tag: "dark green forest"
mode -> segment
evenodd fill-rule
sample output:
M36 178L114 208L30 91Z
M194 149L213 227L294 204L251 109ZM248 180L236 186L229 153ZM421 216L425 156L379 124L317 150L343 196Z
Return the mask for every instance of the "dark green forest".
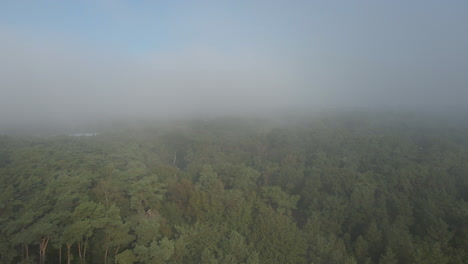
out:
M257 118L214 118L207 120L175 121L129 127L105 128L95 136L75 137L67 135L39 136L0 135L0 263L233 263L253 264L258 263L321 263L326 264L377 263L381 264L410 263L420 264L468 263L468 125L463 122L440 117L394 114L341 113L286 118L282 121Z

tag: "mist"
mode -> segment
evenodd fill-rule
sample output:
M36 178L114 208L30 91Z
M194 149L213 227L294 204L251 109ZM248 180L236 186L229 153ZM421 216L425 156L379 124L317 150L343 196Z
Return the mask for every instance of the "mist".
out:
M58 125L73 128L78 124L117 120L185 118L230 115L274 114L283 111L315 112L330 109L402 109L424 111L466 111L468 92L468 61L467 2L455 1L438 1L326 1L321 2L297 1L290 3L279 1L238 1L230 3L212 1L184 4L144 1L138 4L127 1L82 1L75 3L2 1L0 8L0 131L9 131L37 126L48 127Z

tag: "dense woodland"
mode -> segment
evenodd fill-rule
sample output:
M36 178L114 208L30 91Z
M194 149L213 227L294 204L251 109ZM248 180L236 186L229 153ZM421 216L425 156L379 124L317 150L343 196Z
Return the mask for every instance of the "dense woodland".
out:
M463 122L437 118L395 114L325 114L312 117L290 118L280 121L250 118L223 118L108 129L92 137L50 136L32 137L0 136L0 263L233 263L325 263L377 263L382 264L405 263L468 263L468 127Z

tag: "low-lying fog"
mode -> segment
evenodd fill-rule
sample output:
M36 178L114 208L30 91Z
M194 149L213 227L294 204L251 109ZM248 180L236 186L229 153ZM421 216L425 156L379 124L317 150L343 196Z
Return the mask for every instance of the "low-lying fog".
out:
M80 124L114 120L187 118L226 115L272 115L284 111L323 111L328 109L409 110L442 112L467 110L468 92L468 1L352 1L205 1L179 3L163 1L80 1L66 2L44 1L1 1L0 6L0 133L11 133L38 128L60 127L74 129Z

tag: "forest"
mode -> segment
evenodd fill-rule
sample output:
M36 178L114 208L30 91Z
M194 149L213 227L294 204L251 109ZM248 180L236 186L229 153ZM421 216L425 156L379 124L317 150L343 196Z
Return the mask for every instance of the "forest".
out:
M160 263L238 263L251 264L262 263L385 264L408 263L421 264L468 263L468 121L462 119L394 113L325 113L290 117L281 119L234 117L171 121L133 126L106 128L91 136L50 135L32 136L0 135L0 263L97 263L101 264Z

